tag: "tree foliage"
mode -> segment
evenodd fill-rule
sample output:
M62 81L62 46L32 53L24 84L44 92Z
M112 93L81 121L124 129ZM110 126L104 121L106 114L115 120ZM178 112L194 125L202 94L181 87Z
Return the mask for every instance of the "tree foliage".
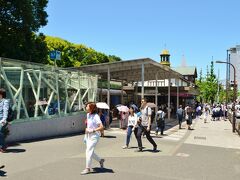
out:
M216 76L214 72L214 64L212 60L210 67L210 73L207 65L207 73L205 77L202 77L202 75L199 76L201 77L197 81L196 83L199 88L200 93L198 97L197 97L200 102L214 103L214 102L216 99L216 97L218 89L218 82L216 78ZM223 89L224 88L220 87L220 92L219 94L222 99L219 100L222 101L223 101L224 95ZM202 69L200 73L201 74L202 74Z
M93 49L81 44L74 44L60 38L56 37L47 36L45 40L49 52L53 50L57 50L61 52L61 60L57 61L57 65L61 67L78 67L82 65L88 65L92 64L103 63L119 61L121 60L119 57L112 55L107 56L106 54L99 52L98 52ZM49 64L53 64L53 63L48 56L48 62Z
M93 49L80 44L74 44L60 38L51 37L49 36L45 37L43 33L38 33L39 29L47 24L47 14L45 10L47 6L48 0L0 0L0 57L4 57L22 60L47 64L53 64L54 62L50 60L49 56L49 52L53 50L57 50L61 51L61 55L62 59L59 61L57 61L57 65L61 67L78 67L81 65L101 63L108 62L112 62L121 60L120 58L113 55L108 56L103 53L98 52Z
M33 59L46 59L47 51L46 46L44 42L44 35L40 33L41 34L36 34L40 27L47 25L47 14L45 9L49 0L0 0L0 56L11 58L19 59L27 61L31 61Z

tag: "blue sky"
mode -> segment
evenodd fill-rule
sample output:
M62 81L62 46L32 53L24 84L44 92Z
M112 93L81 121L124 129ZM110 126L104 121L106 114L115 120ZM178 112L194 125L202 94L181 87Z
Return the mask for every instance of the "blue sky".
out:
M59 37L75 43L86 45L104 53L116 55L125 60L147 57L159 62L159 54L165 47L170 51L171 57L171 63L173 67L180 65L184 54L188 66L197 66L199 72L201 68L206 72L206 66L209 65L211 60L226 60L226 49L239 44L240 24L239 22L240 16L239 10L240 6L240 0L66 0L50 0L47 8L48 18L48 24L40 30L43 34ZM215 65L215 70L220 69L220 78L225 79L225 65Z

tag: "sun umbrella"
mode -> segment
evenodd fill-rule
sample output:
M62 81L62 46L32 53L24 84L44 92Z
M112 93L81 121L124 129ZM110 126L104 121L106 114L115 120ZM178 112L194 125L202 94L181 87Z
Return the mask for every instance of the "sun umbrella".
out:
M151 103L147 103L147 106L151 108L153 108L157 107L156 104L149 102Z
M117 107L118 110L122 112L128 112L129 110L130 109L126 106L121 106Z
M97 108L102 109L109 109L109 106L104 102L99 102L97 103L96 104Z

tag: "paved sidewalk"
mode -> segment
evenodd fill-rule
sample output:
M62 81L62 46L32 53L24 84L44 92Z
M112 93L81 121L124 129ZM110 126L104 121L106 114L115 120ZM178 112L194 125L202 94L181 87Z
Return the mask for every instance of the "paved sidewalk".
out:
M207 123L204 123L204 120L200 118L201 119L196 120L197 123L194 126L194 130L192 131L191 136L189 136L185 142L185 143L190 144L200 145L209 146L220 147L227 148L240 149L240 136L236 133L232 133L232 125L228 120L226 121L222 120L218 121L211 121L209 116Z
M85 146L83 143L83 135L79 135L33 142L16 144L13 146L9 147L8 153L0 154L0 163L5 165L6 167L0 170L0 178L11 180L74 180L78 179L95 180L100 180L113 179L120 180L124 179L141 180L212 180L240 180L240 137L231 132L231 124L227 121L209 121L205 125L202 119L194 121L194 130L190 131L186 129L178 130L178 126L169 127L165 136L153 137L158 145L159 152L156 153L152 152L152 145L143 137L144 152L140 153L134 152L137 148L136 138L132 136L130 144L131 148L125 150L120 147L125 143L126 136L126 132L122 130L114 129L105 132L106 138L101 138L95 152L106 160L104 169L99 169L99 163L93 162L94 173L81 177L80 172L85 168ZM183 127L186 127L184 122Z

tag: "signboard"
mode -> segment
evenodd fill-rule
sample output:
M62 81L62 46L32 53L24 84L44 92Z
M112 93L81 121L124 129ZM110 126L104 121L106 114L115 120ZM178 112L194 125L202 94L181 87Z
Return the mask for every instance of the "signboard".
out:
M50 59L55 60L61 60L61 52L56 50L52 51L50 51Z

